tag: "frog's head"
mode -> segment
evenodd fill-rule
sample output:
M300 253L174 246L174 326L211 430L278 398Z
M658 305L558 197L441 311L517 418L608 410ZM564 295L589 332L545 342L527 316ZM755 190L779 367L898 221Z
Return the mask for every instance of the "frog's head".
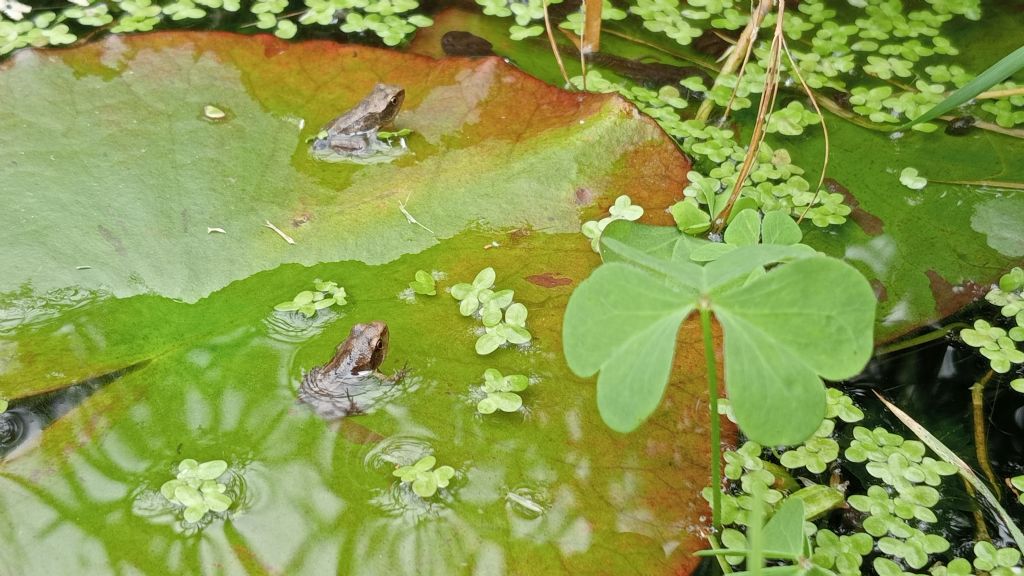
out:
M366 101L368 116L375 116L372 122L376 127L381 127L391 122L398 114L403 103L405 94L402 87L381 83L377 83Z

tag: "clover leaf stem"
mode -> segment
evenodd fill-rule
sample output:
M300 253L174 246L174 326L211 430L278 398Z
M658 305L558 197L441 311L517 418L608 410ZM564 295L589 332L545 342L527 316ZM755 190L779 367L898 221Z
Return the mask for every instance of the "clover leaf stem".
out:
M702 300L699 307L708 379L711 440L712 512L713 527L716 531L721 529L721 463L720 418L718 411L718 401L719 391L716 358L712 335L710 303Z

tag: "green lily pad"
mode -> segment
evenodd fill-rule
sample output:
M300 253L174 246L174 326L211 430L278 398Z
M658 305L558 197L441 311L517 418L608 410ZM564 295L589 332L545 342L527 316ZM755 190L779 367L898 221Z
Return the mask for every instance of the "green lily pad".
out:
M71 285L126 296L149 292L193 302L232 282L289 261L309 265L344 257L377 264L422 250L478 221L499 227L527 226L565 232L579 230L576 191L618 184L639 205L674 186L671 181L651 189L647 180L628 178L622 168L646 157L652 166L686 162L650 119L637 119L619 96L570 94L538 82L497 58L442 60L327 42L290 44L272 38L178 32L118 37L60 52L24 52L0 65L0 123L7 127L0 136L0 146L19 162L0 166L0 199L16 209L1 259L0 293L11 292L29 281L37 294ZM360 165L317 162L309 155L307 141L327 122L358 102L381 78L406 89L405 104L394 125L412 129L408 154L390 164ZM195 112L213 100L232 111L231 117L212 123ZM409 223L399 203L429 230ZM267 225L274 226L294 241L292 245ZM167 77L190 78L190 82L168 82Z

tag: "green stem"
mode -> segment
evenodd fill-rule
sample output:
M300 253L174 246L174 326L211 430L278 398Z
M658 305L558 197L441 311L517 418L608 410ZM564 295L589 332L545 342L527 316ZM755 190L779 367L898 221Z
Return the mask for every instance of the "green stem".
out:
M719 392L716 357L712 336L711 315L708 302L701 302L700 313L708 381L710 413L711 449L712 513L713 527L716 531L721 529L721 494L722 484L720 463L721 457L720 426L720 418L718 412L718 404Z
M724 555L717 554L715 557L723 573L730 574L734 572L731 565L726 560ZM715 534L709 534L708 539L712 550L719 550L724 547L719 542Z
M971 387L972 395L972 412L976 455L979 465L991 484L992 489L998 498L1001 498L1001 488L997 477L990 464L985 427L986 421L984 414L984 391L987 384L995 374L991 369Z
M951 332L963 328L970 328L969 324L962 322L956 322L907 340L903 340L886 346L879 347L876 351L876 355L881 356L914 347L929 342L941 339Z

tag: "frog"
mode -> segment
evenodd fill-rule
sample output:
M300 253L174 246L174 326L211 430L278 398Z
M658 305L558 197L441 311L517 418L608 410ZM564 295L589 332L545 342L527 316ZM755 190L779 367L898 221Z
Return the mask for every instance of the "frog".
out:
M299 401L309 405L316 414L329 421L335 421L350 415L367 413L399 392L396 385L403 375L388 377L378 371L388 352L389 332L387 325L382 321L372 321L367 323L357 323L351 329L347 338L338 346L332 359L322 366L313 368L303 375L298 394Z
M321 130L312 145L313 155L325 160L366 157L391 150L390 146L377 139L377 132L384 126L392 122L399 112L404 100L405 92L402 87L381 83L377 83L369 94L354 107L333 120Z

